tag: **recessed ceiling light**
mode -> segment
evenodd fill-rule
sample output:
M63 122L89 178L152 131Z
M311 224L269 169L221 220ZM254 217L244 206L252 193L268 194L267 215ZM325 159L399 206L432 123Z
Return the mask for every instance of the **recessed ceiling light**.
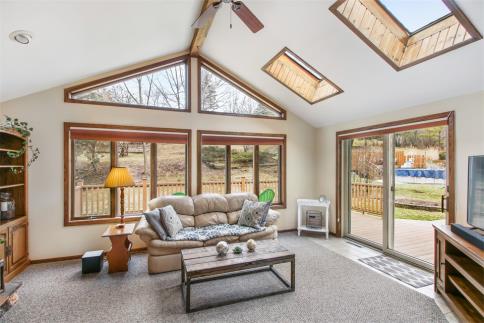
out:
M23 45L28 45L32 40L32 36L31 32L24 30L18 30L11 33L10 33L9 37L10 39L19 43Z

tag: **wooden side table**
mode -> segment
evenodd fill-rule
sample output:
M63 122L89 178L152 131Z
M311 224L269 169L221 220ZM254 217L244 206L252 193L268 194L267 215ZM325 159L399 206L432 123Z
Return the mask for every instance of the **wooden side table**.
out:
M131 241L128 238L129 235L133 234L135 227L136 223L127 223L121 228L116 227L116 225L111 225L107 228L102 237L108 237L111 241L112 247L107 253L107 257L109 265L109 273L120 272L128 271L128 263L130 259L130 252L132 245Z

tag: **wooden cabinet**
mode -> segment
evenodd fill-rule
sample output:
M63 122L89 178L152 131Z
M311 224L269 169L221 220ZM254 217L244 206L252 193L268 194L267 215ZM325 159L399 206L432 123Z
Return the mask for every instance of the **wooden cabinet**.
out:
M4 239L4 243L0 247L0 256L5 262L5 277L6 281L10 280L21 271L29 264L28 249L28 225L27 216L5 223L5 220L0 226L0 239Z
M0 259L4 260L5 280L9 281L29 264L28 249L28 205L27 200L28 192L27 173L28 169L27 164L28 156L27 152L22 153L28 139L13 130L0 129L0 192L9 192L15 202L15 212L12 218L5 220L0 220L0 238L3 242L0 246Z
M435 237L435 257L434 261L435 267L435 289L439 286L444 287L445 267L445 239L443 239L442 235L436 232Z
M469 243L451 231L449 225L434 225L435 231L435 285L436 291L440 294L462 322L484 322L484 252L477 247Z

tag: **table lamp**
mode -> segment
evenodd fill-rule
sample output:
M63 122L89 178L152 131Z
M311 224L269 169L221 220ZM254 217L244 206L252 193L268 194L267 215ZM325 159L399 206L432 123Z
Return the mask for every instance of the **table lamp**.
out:
M134 181L131 175L126 167L113 167L107 177L104 186L107 188L120 188L120 224L118 224L118 227L124 227L124 187L134 186Z

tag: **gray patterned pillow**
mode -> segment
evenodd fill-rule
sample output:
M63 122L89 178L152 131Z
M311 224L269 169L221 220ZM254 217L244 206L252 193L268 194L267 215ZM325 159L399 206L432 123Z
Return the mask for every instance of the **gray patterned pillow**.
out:
M157 233L161 240L165 240L167 236L166 232L165 231L162 226L160 214L160 210L158 209L154 209L154 210L143 213L147 221L150 225L153 230Z
M259 228L265 224L266 219L268 212L270 208L270 202L260 202L245 200L242 208L240 217L239 218L238 225L247 226L257 228Z
M158 209L160 210L161 223L164 225L163 226L169 237L173 238L182 228L183 230L183 226L179 217L174 209L171 205Z

